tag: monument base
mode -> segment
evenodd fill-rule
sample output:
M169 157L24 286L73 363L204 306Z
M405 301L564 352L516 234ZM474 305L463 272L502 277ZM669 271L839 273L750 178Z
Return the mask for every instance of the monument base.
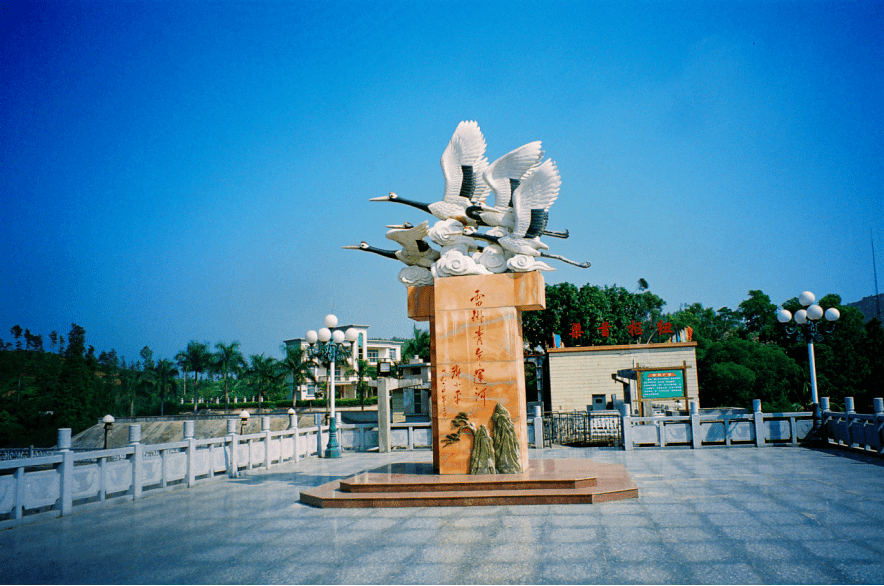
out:
M587 459L531 459L527 472L504 475L435 474L432 463L397 463L364 472L350 478L325 484L300 493L300 502L322 508L431 507L452 506L523 505L548 504L590 504L638 497L638 489L623 466L597 463Z

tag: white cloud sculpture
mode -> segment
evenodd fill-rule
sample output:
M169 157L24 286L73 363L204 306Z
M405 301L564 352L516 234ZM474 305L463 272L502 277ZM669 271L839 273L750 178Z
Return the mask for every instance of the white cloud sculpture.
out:
M434 278L430 269L417 266L405 266L399 273L398 278L400 282L407 286L430 286L434 284Z
M514 272L547 271L554 271L555 269L546 263L538 261L534 257L526 255L515 255L507 261L507 267Z
M439 278L454 276L492 274L487 268L475 262L471 257L464 254L458 250L449 250L435 263L431 270L434 277Z

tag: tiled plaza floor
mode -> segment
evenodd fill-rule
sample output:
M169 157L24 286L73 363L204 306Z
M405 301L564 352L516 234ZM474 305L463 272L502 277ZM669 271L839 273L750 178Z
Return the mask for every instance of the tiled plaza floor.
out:
M592 505L569 505L331 510L312 508L298 503L299 490L391 462L431 460L430 451L355 454L347 452L341 460L311 459L179 491L0 531L0 583L131 584L454 584L467 583L644 584L827 584L884 583L884 460L835 450L819 451L787 447L684 450L532 449L531 457L562 458L584 457L625 466L641 491L639 499Z

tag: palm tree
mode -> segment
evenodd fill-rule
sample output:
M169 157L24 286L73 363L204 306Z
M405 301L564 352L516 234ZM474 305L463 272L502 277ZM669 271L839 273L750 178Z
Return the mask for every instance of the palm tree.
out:
M225 411L229 411L229 376L233 373L238 373L245 364L245 360L239 349L240 341L234 341L227 345L222 342L216 343L215 347L217 351L214 355L214 363L221 373L224 379Z
M317 380L313 372L314 362L307 358L304 348L286 345L282 348L285 353L285 357L281 362L286 371L292 375L292 406L296 407L297 395L300 386L308 382L316 383Z
M411 360L413 356L418 356L426 362L429 362L431 358L431 347L429 331L424 330L420 330L417 326L413 326L413 338L407 341L402 350L402 358L405 363Z
M366 390L369 388L365 381L366 378L376 378L376 367L372 366L367 360L357 359L355 369L350 368L345 372L348 377L353 375L357 375L357 385L356 389L362 411L365 407L364 401L366 394Z
M180 367L183 380L183 395L186 399L186 388L187 374L190 367L190 362L186 350L182 350L175 355L175 359L179 367Z
M198 397L199 375L206 371L211 366L211 355L208 342L204 342L190 341L185 352L186 358L191 370L195 373L194 396L194 412L196 412L198 404Z
M250 355L251 364L245 373L250 379L258 395L259 411L265 397L278 390L281 382L286 373L281 364L278 360L272 357L264 357L263 352L261 355Z
M154 372L154 379L155 387L160 399L161 412L161 416L164 415L164 404L167 393L170 387L176 387L174 380L178 373L178 371L170 360L166 359L162 359L155 365Z

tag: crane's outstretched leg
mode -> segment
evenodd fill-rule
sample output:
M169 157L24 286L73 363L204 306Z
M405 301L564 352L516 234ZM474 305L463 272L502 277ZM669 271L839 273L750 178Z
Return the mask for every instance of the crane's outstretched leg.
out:
M592 264L588 261L580 263L573 261L561 256L547 253L543 252L539 252L541 257L554 259L582 268L589 268Z

